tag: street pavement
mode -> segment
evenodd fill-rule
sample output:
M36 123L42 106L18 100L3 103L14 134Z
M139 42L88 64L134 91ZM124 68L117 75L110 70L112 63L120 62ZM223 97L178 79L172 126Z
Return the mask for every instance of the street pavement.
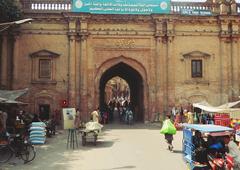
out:
M0 164L0 170L76 170L183 170L187 169L182 157L182 132L178 131L174 138L173 144L174 146L174 152L169 152L167 149L167 145L162 134L160 134L160 126L157 124L138 124L130 125L113 124L109 125L105 125L101 134L98 139L96 147L92 142L88 142L85 147L81 145L81 139L79 148L75 149L67 149L67 131L61 131L56 135L47 139L47 144L39 146L41 145L36 146L37 155L34 161L24 165L21 160L13 159L8 163L4 164Z

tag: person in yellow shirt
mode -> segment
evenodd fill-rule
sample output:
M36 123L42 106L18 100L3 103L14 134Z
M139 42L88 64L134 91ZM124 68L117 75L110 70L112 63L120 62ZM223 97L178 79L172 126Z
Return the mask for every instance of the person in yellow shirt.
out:
M192 112L188 112L188 122L189 124L193 124L194 122L194 116Z

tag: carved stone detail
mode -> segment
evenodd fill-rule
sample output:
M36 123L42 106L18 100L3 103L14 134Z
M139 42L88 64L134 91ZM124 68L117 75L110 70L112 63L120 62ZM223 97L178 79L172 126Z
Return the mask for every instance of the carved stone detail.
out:
M118 48L134 48L135 46L135 40L131 39L120 39L116 41L115 44Z

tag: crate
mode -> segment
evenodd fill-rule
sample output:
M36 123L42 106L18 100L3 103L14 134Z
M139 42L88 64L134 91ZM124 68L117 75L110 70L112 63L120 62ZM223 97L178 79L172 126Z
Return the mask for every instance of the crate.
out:
M228 126L226 127L230 126L231 121L230 116L230 114L221 113L218 113L214 114L214 124L217 125L224 126Z
M216 118L217 119L221 119L230 118L230 114L220 113L215 113L214 116L214 120Z
M231 120L230 118L226 118L222 119L214 119L214 124L217 125L224 126L228 126L226 127L230 126Z

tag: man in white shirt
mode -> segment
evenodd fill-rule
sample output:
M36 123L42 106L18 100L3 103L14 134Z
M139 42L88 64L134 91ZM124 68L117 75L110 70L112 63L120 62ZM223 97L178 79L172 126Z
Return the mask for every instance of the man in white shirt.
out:
M99 122L99 108L96 109L96 110L91 113L92 121L100 123Z

